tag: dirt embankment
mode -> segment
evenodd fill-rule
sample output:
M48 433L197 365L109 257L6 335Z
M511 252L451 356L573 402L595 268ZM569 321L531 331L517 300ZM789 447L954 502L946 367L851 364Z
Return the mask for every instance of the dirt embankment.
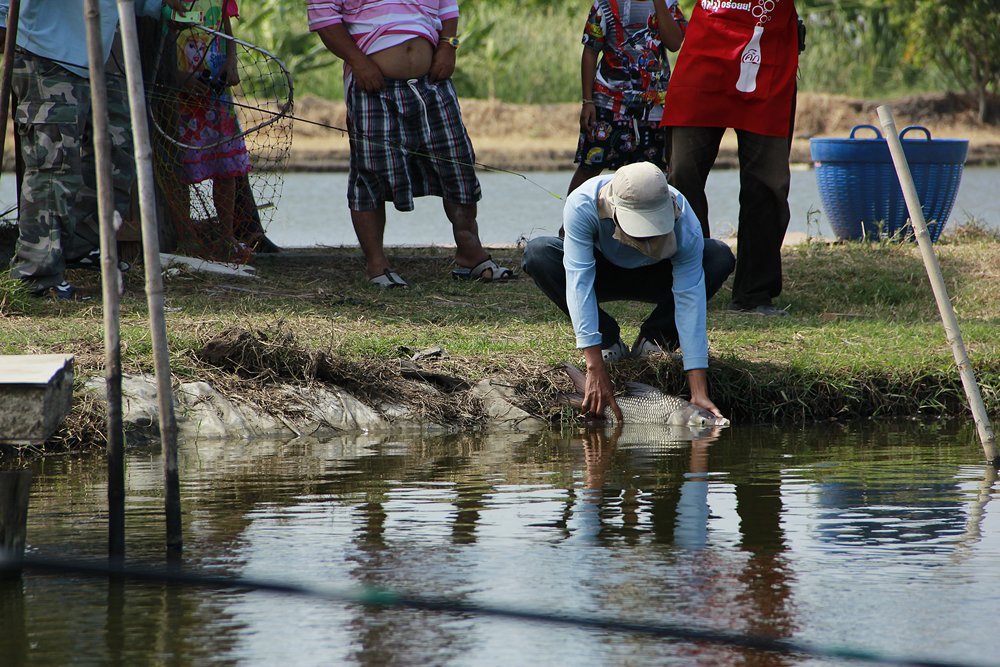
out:
M864 124L879 126L876 108L886 102L892 104L897 126L920 125L928 128L933 138L958 138L970 140L968 164L1000 164L1000 125L985 125L978 122L972 100L961 95L945 94L914 96L892 100L870 100L803 92L799 95L791 160L795 163L810 163L809 139L813 137L848 137L853 126ZM546 170L571 169L579 131L578 121L579 107L574 104L520 105L496 101L466 99L461 102L465 122L476 149L477 160L484 165L513 170ZM313 123L296 123L289 167L294 170L343 170L348 166L348 142L344 132L324 127L346 128L344 102L307 97L297 102L295 116ZM730 131L724 139L717 166L724 167L736 166L736 139ZM858 137L873 137L870 131L859 132ZM917 139L922 134L910 134Z

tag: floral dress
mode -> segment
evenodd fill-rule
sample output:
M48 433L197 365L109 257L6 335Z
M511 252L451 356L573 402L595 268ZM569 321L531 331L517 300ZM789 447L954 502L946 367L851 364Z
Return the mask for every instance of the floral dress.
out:
M228 41L197 26L193 26L179 31L176 46L178 68L181 77L197 77L211 88L211 92L206 96L183 91L178 94L178 140L183 146L180 165L180 180L188 185L211 179L226 179L245 175L251 171L251 164L229 88L224 85L226 68ZM238 16L235 0L195 0L188 7L188 12L196 12L202 16L202 25L222 33L224 18Z

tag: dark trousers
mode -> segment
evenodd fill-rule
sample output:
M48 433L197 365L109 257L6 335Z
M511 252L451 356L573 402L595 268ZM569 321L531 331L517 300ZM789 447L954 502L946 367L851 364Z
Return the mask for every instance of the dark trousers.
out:
M668 350L675 350L680 343L674 319L674 302L672 292L672 263L668 259L649 266L632 269L622 268L611 263L596 251L595 291L598 303L625 300L657 304L640 328L640 335ZM548 298L568 315L566 292L566 277L563 261L564 250L563 239L556 237L537 237L528 243L523 257L522 270L529 275ZM721 287L733 269L736 261L730 248L723 242L713 239L706 239L703 260L705 274L706 298L711 298ZM602 347L609 347L620 339L620 325L599 306L599 330L602 336Z
M789 141L787 137L773 137L737 130L740 183L736 270L733 285L732 301L740 307L750 308L769 303L782 292L781 247L790 218L788 196L790 180L789 159ZM725 128L697 127L674 127L672 133L672 149L669 182L684 195L701 222L705 237L709 236L708 202L705 193L707 179L716 159Z

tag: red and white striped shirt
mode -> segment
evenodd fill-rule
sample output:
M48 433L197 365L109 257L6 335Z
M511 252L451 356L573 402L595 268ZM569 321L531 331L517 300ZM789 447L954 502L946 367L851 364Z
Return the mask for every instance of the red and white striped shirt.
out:
M418 36L426 39L436 46L442 26L442 21L459 17L458 0L307 0L309 30L316 31L327 26L343 23L362 52L369 54L386 49Z

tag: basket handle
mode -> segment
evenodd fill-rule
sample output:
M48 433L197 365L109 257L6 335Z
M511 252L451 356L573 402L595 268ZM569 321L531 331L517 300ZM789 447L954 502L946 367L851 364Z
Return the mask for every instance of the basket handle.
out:
M868 124L861 124L853 127L850 134L849 138L854 139L855 137L855 133L860 129L868 129L873 130L875 134L877 139L882 139L882 134L876 126Z
M931 133L927 128L923 126L912 125L904 128L900 131L899 136L900 139L903 139L905 134L911 131L922 131L926 136L926 140L931 141Z

